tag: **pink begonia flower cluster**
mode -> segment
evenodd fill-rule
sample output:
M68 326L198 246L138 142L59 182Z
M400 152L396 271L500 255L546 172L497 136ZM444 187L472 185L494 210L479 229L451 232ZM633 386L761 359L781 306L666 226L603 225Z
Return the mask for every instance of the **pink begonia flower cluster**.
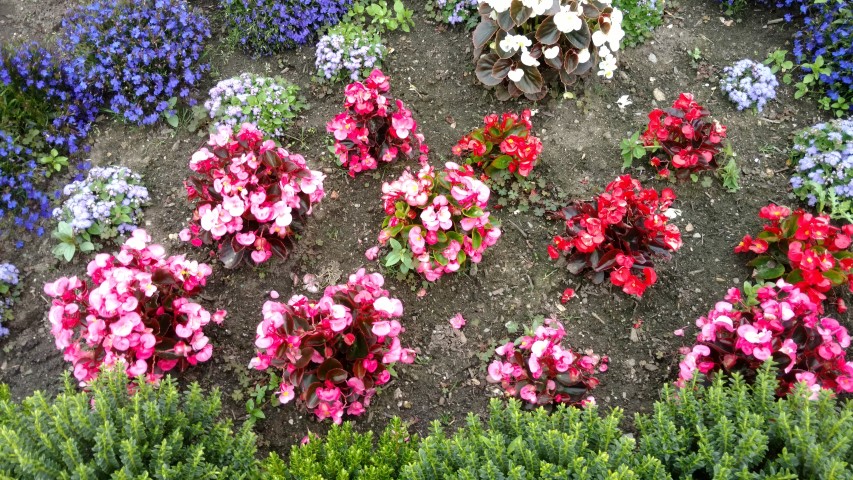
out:
M539 405L558 403L583 406L595 403L595 399L587 394L601 382L595 376L596 372L605 372L608 368L608 356L601 357L593 354L585 355L577 353L570 348L561 346L566 333L563 325L555 319L546 319L543 325L537 327L533 336L524 336L514 343L510 342L496 348L497 359L488 366L488 381L502 386L508 396L520 398L530 404Z
M432 166L424 165L415 176L407 169L397 180L382 185L384 210L386 214L378 240L380 244L400 245L401 249L395 249L386 256L386 266L398 265L402 268L415 270L429 281L435 281L445 274L458 271L468 260L474 263L479 263L485 250L495 244L501 236L501 229L490 220L490 213L486 211L490 194L490 188L475 177L472 167L449 162L441 172L436 173Z
M394 100L395 110L390 100L385 95L390 89L389 78L379 70L374 70L364 82L353 82L345 88L344 111L328 122L326 128L328 132L333 134L335 141L334 151L343 166L349 168L349 175L354 177L356 173L377 169L380 162L390 162L402 156L412 157L417 149L420 163L427 163L428 146L424 142L424 136L417 131L417 123L412 116L412 112L399 100Z
M88 264L87 271L91 284L74 276L61 278L44 286L44 292L54 299L48 315L57 348L63 351L65 360L73 363L75 379L85 386L97 377L101 367L111 368L122 360L129 377L145 376L146 380L155 383L168 371L207 361L211 356L213 348L203 330L212 321L220 325L227 313L222 309L212 314L200 305L189 300L201 291L212 270L208 265L188 260L181 256L166 257L162 246L148 243L152 241L144 229L137 229L116 254L99 254Z
M405 331L398 320L403 314L403 306L399 300L388 296L389 292L383 289L384 279L380 273L366 274L364 268L349 277L347 284L327 287L320 301L313 301L301 295L295 295L286 303L267 301L263 307L263 321L258 325L255 343L260 350L249 366L262 371L271 367L283 370L278 392L279 401L284 404L294 399L299 391L299 400L321 420L330 418L339 425L344 413L355 416L362 415L378 387L390 381L390 371L386 368L398 362L408 364L414 361L415 351L401 346L399 335Z
M221 127L216 134L211 135L208 145L193 154L189 166L198 175L192 175L185 183L189 201L196 203L192 224L180 232L180 238L197 246L214 243L218 245L219 256L227 268L233 268L249 258L257 265L268 260L274 253L285 259L292 245L295 232L299 230L315 204L325 196L323 185L325 177L321 172L309 169L303 157L276 146L275 142L264 138L264 133L251 124L243 124L235 135L229 127Z
M805 382L816 395L822 389L838 392L853 392L853 362L846 361L846 350L850 344L850 338L846 329L835 319L821 316L819 305L794 286L781 280L774 283L757 288L755 299L744 299L740 289L731 288L723 301L718 302L713 310L695 322L699 330L696 343L692 348L684 347L677 385L684 386L698 371L706 375L719 371L728 372L739 371L749 379L764 361L772 360L777 363L780 385L777 394L783 396L790 392L797 382Z

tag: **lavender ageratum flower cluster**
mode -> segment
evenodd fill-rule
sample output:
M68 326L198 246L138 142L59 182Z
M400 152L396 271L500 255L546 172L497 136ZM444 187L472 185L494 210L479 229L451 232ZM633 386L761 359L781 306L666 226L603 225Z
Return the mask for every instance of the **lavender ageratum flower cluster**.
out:
M829 0L823 3L814 3L808 9L808 14L805 18L805 26L795 36L793 52L799 64L813 64L821 60L828 72L819 73L813 83L809 86L809 90L821 92L823 95L819 102L824 109L832 111L839 117L849 114L853 109L853 13L848 0ZM811 68L803 66L805 80L813 72Z
M9 263L2 263L0 266L0 338L7 336L9 332L8 328L4 327L2 321L12 320L12 308L20 290L19 277L19 271L15 266Z
M142 218L142 207L149 202L149 193L140 176L125 167L108 166L92 168L84 180L76 181L65 186L63 194L68 197L61 206L53 211L53 217L61 222L67 222L75 235L86 232L104 239L111 238L121 234L127 234L136 229Z
M22 227L29 231L35 231L39 237L45 232L38 224L39 220L50 216L50 196L43 190L40 182L44 177L38 174L38 165L34 158L32 150L17 144L12 136L6 132L0 129L0 220L10 215L15 226ZM23 247L23 241L19 240L15 242L18 248Z
M15 49L4 47L0 53L0 122L0 128L16 138L29 138L29 146L39 153L53 149L69 154L74 154L79 150L97 114L102 101L96 90L85 79L82 59L59 58L35 43L26 43ZM35 136L30 133L34 130L38 131Z
M213 121L213 130L217 132L222 125L237 129L244 123L252 123L261 130L277 138L282 138L287 127L298 114L306 108L306 104L299 96L299 87L289 83L279 77L271 78L243 72L240 76L221 81L210 90L210 98L204 105Z
M721 90L727 93L729 99L737 105L738 110L743 110L754 107L760 112L768 101L776 97L776 89L779 83L771 69L767 66L748 59L737 61L733 66L725 67L721 81Z
M479 19L478 12L478 0L427 0L426 9L430 17L437 21L453 25L465 24L469 28L474 27Z
M245 50L252 55L267 56L298 46L306 44L314 38L316 33L321 27L335 25L347 13L351 0L219 0L225 12L226 23Z
M208 20L181 0L133 0L98 1L73 10L62 21L62 30L59 42L61 48L70 55L85 60L85 79L102 91L110 110L122 116L131 123L142 125L153 124L165 116L174 114L172 99L181 99L192 105L191 90L199 85L203 74L209 70L209 64L202 62L204 44L211 36Z
M790 181L796 195L822 212L827 212L833 218L853 222L853 118L818 124L797 134L792 151L792 162L795 168L795 172Z
M356 81L367 77L374 68L381 68L381 62L385 54L385 49L378 34L367 31L358 26L346 24L340 24L330 29L319 41L316 48L316 58L317 76L320 81L332 82L345 81Z

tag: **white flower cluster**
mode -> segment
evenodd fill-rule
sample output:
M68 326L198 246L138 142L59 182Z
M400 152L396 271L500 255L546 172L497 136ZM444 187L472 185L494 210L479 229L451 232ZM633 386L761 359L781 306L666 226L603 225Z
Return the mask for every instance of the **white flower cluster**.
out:
M611 80L616 69L616 59L613 53L619 50L620 44L626 33L622 28L623 14L621 10L614 8L610 16L602 19L602 23L609 23L609 28L606 34L602 28L592 33L592 42L600 59L598 75ZM575 7L568 5L561 5L559 11L552 17L558 31L566 34L581 30L585 21L583 15L585 0L578 0ZM531 67L538 67L541 63L530 54L528 49L532 46L532 40L525 35L515 35L509 34L498 44L501 50L512 53L521 50L521 64ZM554 7L554 3L562 0L520 0L524 6L533 9L532 17L543 15ZM493 15L507 11L514 0L478 0L482 4L488 4L494 11ZM543 49L543 56L547 59L554 59L561 51L557 44ZM524 71L520 68L513 68L508 75L511 81L518 82L524 77ZM586 63L591 57L591 49L583 49L578 52L578 63ZM609 5L611 0L604 0L600 2Z

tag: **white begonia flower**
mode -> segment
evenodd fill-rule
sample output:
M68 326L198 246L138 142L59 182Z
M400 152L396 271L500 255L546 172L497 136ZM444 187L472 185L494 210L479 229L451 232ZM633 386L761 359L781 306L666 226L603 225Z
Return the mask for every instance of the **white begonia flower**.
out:
M588 62L591 56L590 50L588 49L583 49L578 52L578 60L579 64L582 64Z
M533 16L541 16L552 7L555 0L523 0L524 4L533 10ZM529 2L532 5L528 5Z
M496 12L501 13L506 11L511 7L512 0L485 0Z
M593 33L592 38L593 44L598 47L608 45L611 51L615 52L619 50L621 41L624 37L625 33L621 26L623 15L621 11L616 8L611 14L611 27L606 35L603 30L599 30Z
M621 110L625 108L633 103L629 98L629 95L623 95L618 99L616 103L617 105L620 109Z
M571 6L563 5L560 11L553 17L556 27L560 32L565 33L576 31L581 29L583 25L583 21L576 11L572 11Z
M602 76L606 79L612 79L616 68L616 59L613 55L609 55L599 63L599 69L598 76Z
M543 50L543 54L546 59L552 59L556 57L560 53L560 49L558 45L554 45L553 47L547 48Z
M499 45L502 50L512 53L520 49L526 51L528 47L532 46L532 41L524 35L507 35L504 39L500 41Z
M516 82L520 81L524 76L524 71L520 69L513 69L508 73L508 77L511 81Z
M537 67L541 64L538 60L531 56L527 50L524 50L521 56L521 61L524 65L532 67Z
M599 48L598 53L599 57L603 58L611 54L611 52L607 47L606 45L603 45Z

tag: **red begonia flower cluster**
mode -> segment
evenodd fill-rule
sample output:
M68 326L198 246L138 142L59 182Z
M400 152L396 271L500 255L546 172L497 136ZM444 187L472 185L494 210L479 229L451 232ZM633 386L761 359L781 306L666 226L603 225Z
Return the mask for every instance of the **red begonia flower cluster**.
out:
M818 304L794 286L779 279L775 285L770 284L757 288L753 298L745 298L740 290L731 288L724 301L718 302L713 310L696 321L699 331L695 346L682 349L685 356L681 362L678 384L682 386L695 375L697 370L706 375L716 372L741 372L748 380L755 376L755 371L766 361L773 360L777 365L780 384L777 394L783 396L790 392L797 382L805 382L816 395L821 388L835 392L853 392L853 362L846 361L846 350L850 344L850 338L846 329L835 319L821 316Z
M717 168L715 157L721 152L726 135L726 127L715 120L711 120L709 111L697 103L691 94L682 93L672 107L664 110L656 109L650 112L648 127L641 137L644 144L653 156L650 161L662 177L668 177L674 169L677 177L682 178L693 173Z
M815 216L802 210L792 212L787 208L771 204L761 209L759 217L770 221L756 237L747 234L734 250L738 253L754 253L759 255L748 264L755 268L753 276L759 280L772 280L783 278L809 296L822 312L827 293L833 288L845 284L853 291L853 253L849 249L853 235L853 225L848 224L841 228L831 225L829 216L825 214Z
M73 363L75 377L85 386L96 378L102 367L111 368L122 361L126 372L131 377L144 376L148 382L156 382L168 371L207 361L211 356L213 348L203 330L210 322L221 323L227 313L222 309L213 314L189 299L200 292L212 270L205 264L187 260L182 256L165 257L164 249L159 245L148 245L151 239L144 230L138 228L115 255L99 254L88 264L87 271L91 284L74 276L60 278L44 286L44 292L54 299L48 315L57 348L63 350L65 360Z
M676 251L683 245L678 227L668 222L667 211L676 197L672 189L666 188L659 194L655 189L643 189L639 181L626 174L608 185L603 193L597 196L593 201L575 202L558 213L556 217L565 220L567 232L565 236L555 236L552 244L548 246L548 254L552 260L565 259L570 272L577 275L590 271L594 283L601 283L607 271L612 283L622 288L625 293L641 297L647 288L656 282L657 277L653 263L653 258L671 259L671 251Z
M500 384L508 396L517 397L532 405L560 404L579 405L595 404L595 399L587 394L601 382L595 377L596 371L605 372L608 368L608 358L592 354L588 355L579 354L570 348L561 345L566 333L562 324L554 319L546 319L545 324L537 327L533 335L524 336L515 343L510 342L496 348L497 359L488 366L488 382Z
M327 287L320 301L310 300L300 295L293 296L286 304L268 300L263 307L263 321L258 325L255 343L260 350L249 366L262 371L271 367L283 370L278 392L280 403L289 403L299 391L299 400L321 420L330 418L337 424L341 424L344 413L355 416L363 414L377 388L390 380L389 367L397 362L412 363L415 356L414 350L401 347L398 335L405 331L398 320L402 315L403 307L398 299L388 297L389 292L383 289L384 277L379 273L366 274L364 268L349 277L347 284Z
M196 205L191 225L179 233L180 238L196 246L217 243L219 256L227 268L232 268L249 259L258 264L266 262L274 253L285 259L292 245L295 236L314 206L324 197L323 183L325 176L321 172L309 169L303 157L276 146L272 140L265 140L262 132L250 124L244 124L236 135L229 127L223 127L211 136L207 147L201 149L192 156L189 166L195 173L184 183L190 200Z
M351 177L360 172L377 169L380 162L390 162L403 156L410 157L418 150L420 163L425 163L428 148L424 141L424 136L417 131L417 123L412 116L412 112L399 100L394 100L395 110L387 97L382 95L390 90L389 78L378 70L374 70L364 82L354 82L348 85L345 90L344 112L339 114L326 125L327 132L332 133L335 140L334 152L339 158L341 165L348 168Z
M484 118L484 127L477 129L464 136L452 149L453 154L460 157L468 156L466 163L475 164L484 169L485 174L490 177L498 170L508 170L523 177L527 177L535 166L542 151L542 144L539 139L531 134L532 127L530 110L524 110L520 116L512 112L503 113L500 117L496 114L490 114Z
M398 265L403 273L413 270L421 274L428 281L435 281L443 275L457 271L469 260L474 263L479 263L485 250L495 244L501 236L501 230L490 218L490 214L487 210L490 188L475 177L472 167L448 162L443 171L436 173L432 166L425 164L415 176L407 168L397 180L382 185L384 211L386 215L378 240L382 245L391 244L392 249L386 257L386 267Z

